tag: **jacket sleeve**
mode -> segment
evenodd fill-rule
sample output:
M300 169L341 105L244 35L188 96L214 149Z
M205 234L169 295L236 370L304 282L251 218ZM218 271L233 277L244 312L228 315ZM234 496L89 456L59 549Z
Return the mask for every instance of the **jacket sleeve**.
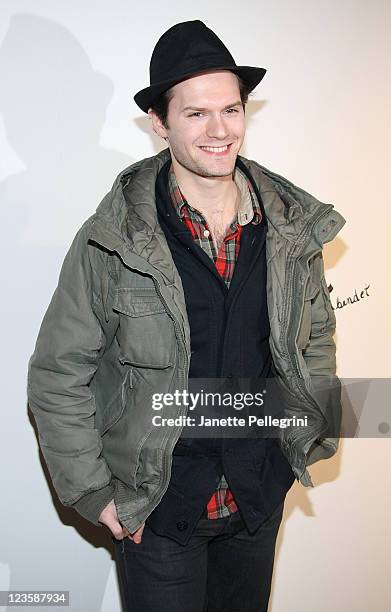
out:
M64 260L60 273L58 283L42 322L34 351L28 363L27 392L29 405L37 425L40 446L56 491L63 505L72 506L84 517L99 526L98 519L101 511L114 497L115 481L105 460L101 455L102 445L100 434L94 425L95 403L89 385L98 366L105 344L104 332L94 311L93 272L91 264L87 235L90 219L78 231Z
M309 450L307 457L307 465L332 456L337 451L341 422L341 385L336 373L336 345L333 338L336 328L336 319L330 298L328 287L325 278L323 256L319 252L314 262L314 279L320 287L319 291L311 306L311 324L310 341L303 354L309 373L311 386L318 403L327 422L328 427Z

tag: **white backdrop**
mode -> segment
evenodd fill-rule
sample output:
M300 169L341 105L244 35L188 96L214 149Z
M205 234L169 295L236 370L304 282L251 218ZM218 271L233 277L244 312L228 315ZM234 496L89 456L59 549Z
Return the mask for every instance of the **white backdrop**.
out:
M331 202L348 221L335 240L325 247L326 275L337 316L338 371L341 377L390 378L390 300L388 246L391 217L389 199L391 78L391 3L387 0L291 0L197 1L182 0L159 2L56 0L1 0L0 9L0 183L2 290L2 406L0 560L0 590L69 589L72 612L120 612L117 580L107 529L94 527L58 503L41 460L32 422L28 418L26 399L26 369L43 315L56 285L62 260L78 227L93 212L121 169L164 148L131 97L148 83L149 60L155 42L164 31L178 21L201 19L221 37L239 63L266 67L269 71L247 106L248 132L242 154L281 174L325 202ZM309 468L315 486L312 490L295 483L288 495L278 539L270 612L386 612L389 608L390 479L389 472L391 453L388 403L372 402L370 418L377 438L342 440L337 456ZM383 434L375 429L379 421L385 422Z

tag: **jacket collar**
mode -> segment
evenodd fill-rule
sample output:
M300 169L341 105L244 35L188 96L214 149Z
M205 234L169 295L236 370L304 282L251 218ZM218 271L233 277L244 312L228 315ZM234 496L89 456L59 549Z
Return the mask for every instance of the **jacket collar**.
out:
M158 222L155 200L155 184L157 175L163 166L171 157L168 147L158 154L131 165L118 174L110 191L103 199L93 216L98 228L125 242L133 253L148 259L152 265L161 263L166 250L164 234ZM316 242L321 246L333 239L346 221L334 208L332 204L323 203L291 182L254 161L238 156L241 163L248 169L259 191L268 223L280 237L290 242L295 241L306 224L319 218L320 222L314 229Z

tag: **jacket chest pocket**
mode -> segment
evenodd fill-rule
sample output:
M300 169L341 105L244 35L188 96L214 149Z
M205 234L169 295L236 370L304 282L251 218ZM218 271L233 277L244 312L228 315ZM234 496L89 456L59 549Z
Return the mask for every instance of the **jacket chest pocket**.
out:
M173 323L166 311L154 288L147 287L135 288L118 288L115 295L113 309L119 313L119 327L117 333L117 337L120 347L120 360L135 366L150 368L166 368L174 364L176 341Z
M318 286L309 278L307 283L302 312L302 315L297 337L297 347L302 350L306 348L310 340L312 325L312 312L311 314L312 303L320 291L320 287Z

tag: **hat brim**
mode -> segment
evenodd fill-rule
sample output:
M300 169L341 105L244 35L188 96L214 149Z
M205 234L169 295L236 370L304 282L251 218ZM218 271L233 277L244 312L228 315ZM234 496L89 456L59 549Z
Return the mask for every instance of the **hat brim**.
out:
M153 102L159 95L174 85L192 76L195 76L201 72L211 72L217 70L227 70L233 72L243 79L251 91L257 86L266 74L266 69L262 68L246 66L235 66L224 66L208 67L204 69L199 69L180 75L174 79L162 81L139 91L134 96L134 100L141 110L147 113Z

